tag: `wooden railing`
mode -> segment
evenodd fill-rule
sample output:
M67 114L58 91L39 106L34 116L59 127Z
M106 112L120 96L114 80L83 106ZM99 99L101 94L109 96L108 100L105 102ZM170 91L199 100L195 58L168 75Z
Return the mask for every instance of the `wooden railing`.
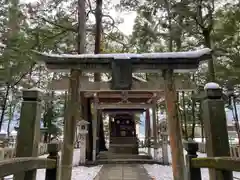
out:
M212 170L208 172L211 177L211 179L222 180L232 180L233 178L232 171L239 171L240 173L240 158L226 157L211 157L197 158L198 144L199 143L195 143L191 142L189 143L185 143L184 146L187 152L186 159L187 180L202 180L201 173L201 168L208 168Z
M13 158L15 157L16 149L13 147L2 147L4 148L0 148L0 160L3 160ZM43 155L48 154L48 152L47 148L48 144L46 143L40 143L38 149L38 154L39 156ZM61 147L62 146L62 142L59 142L59 147Z
M49 154L47 158L27 157L11 158L13 159L4 160L0 161L0 178L2 178L9 175L14 175L18 180L18 176L21 176L21 172L25 172L24 180L33 180L34 176L32 172L37 170L38 169L46 169L45 178L45 180L56 180L57 178L57 172L59 160L59 156L58 154L60 147L59 149L59 144L48 144L48 152Z
M233 146L230 146L230 156L233 157L240 157L240 147L235 145L231 145ZM206 147L205 143L198 143L198 152L205 153L206 153Z

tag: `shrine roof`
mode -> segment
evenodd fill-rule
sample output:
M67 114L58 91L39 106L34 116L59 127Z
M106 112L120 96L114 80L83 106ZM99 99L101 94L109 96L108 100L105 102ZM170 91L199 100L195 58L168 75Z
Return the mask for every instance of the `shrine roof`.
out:
M154 59L158 60L165 59L183 59L181 58L188 59L192 59L206 57L202 59L208 58L210 57L205 55L211 55L211 49L207 48L202 49L193 51L177 52L168 52L148 53L143 53L139 54L131 53L122 53L102 54L59 54L47 53L43 53L35 52L43 57L47 57L47 60L57 61L61 60L80 59L84 60L85 59L89 59L87 60L94 59L143 59Z

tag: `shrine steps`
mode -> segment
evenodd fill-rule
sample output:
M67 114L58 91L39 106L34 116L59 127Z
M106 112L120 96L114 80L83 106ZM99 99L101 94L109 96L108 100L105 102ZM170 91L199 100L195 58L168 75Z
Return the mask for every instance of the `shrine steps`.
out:
M102 152L96 157L99 159L151 159L151 157L147 155L143 155L131 154L122 154L107 152Z
M96 162L96 164L158 164L162 165L162 162L157 161L152 159L98 159Z
M97 159L96 163L99 164L162 164L152 159L151 156L146 155L130 154L121 154L109 152L100 152L97 157Z

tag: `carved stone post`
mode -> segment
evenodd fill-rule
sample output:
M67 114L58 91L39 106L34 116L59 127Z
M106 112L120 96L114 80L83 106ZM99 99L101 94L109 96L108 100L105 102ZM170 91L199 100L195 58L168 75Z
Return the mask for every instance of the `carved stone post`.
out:
M222 99L222 90L218 84L214 83L207 83L204 88L206 95L206 99L204 100L202 105L203 115L204 128L206 140L206 145L207 157L211 157L230 156L230 151L228 137L226 118L225 110L224 106L224 102ZM209 169L210 176L210 180L232 179L232 172L227 172L221 173L223 172L213 169Z
M193 158L197 158L198 145L199 144L193 141L187 141L185 142L184 143L184 147L187 152L186 159L187 176L187 180L201 180L201 172L200 168L192 168L191 165L191 159Z
M52 169L46 169L45 178L45 180L55 180L59 179L59 172L58 170L59 166L59 162L60 156L58 155L59 149L60 149L59 144L55 143L48 144L48 147L47 147L49 155L47 158L49 159L53 159L56 160L56 168Z
M19 129L17 137L16 153L16 157L37 157L38 155L38 147L40 139L40 130L41 108L41 97L42 95L40 91L35 89L30 89L28 90L24 90L23 93L23 100L21 110ZM20 173L15 176L14 177L15 180L22 180L23 178L26 180L32 180L36 178L36 170L32 170L25 173L25 179L24 177L24 173Z
M84 165L86 162L86 138L88 131L87 129L89 122L85 121L86 120L81 120L78 125L80 126L80 132L79 130L80 140L80 161L79 163L80 165Z
M163 163L164 165L168 165L169 164L168 149L168 136L167 127L167 123L168 122L164 121L160 123L160 131L162 142L162 157Z

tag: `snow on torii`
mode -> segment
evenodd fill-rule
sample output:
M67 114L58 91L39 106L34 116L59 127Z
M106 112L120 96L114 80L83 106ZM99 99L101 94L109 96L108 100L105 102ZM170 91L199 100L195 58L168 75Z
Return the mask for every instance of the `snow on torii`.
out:
M68 70L73 68L77 68L83 71L94 72L108 72L111 70L111 66L112 60L129 60L128 63L130 63L132 67L133 72L139 71L142 72L152 72L161 69L173 69L178 70L193 69L197 69L199 62L206 60L211 58L211 49L206 48L198 50L183 52L170 52L148 53L136 54L132 53L112 54L60 54L44 53L36 52L39 57L39 61L44 62L49 70Z

